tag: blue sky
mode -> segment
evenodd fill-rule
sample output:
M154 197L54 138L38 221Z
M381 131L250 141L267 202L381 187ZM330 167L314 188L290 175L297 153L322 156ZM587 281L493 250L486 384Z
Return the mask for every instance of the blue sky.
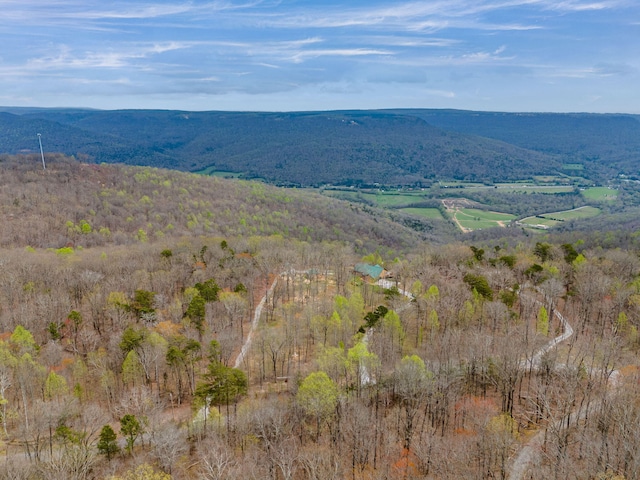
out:
M636 0L429 0L416 2L305 0L151 2L88 0L0 0L0 105L19 106L182 109L187 110L253 110L284 111L382 108L449 108L497 111L609 112L640 113L640 2Z

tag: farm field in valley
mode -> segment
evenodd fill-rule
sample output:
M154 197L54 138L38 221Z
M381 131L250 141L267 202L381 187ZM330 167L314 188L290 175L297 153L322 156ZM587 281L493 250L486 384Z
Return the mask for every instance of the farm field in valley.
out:
M607 187L590 187L581 192L585 199L595 201L615 201L618 197L618 190Z
M506 183L504 184L496 184L492 186L478 184L458 187L470 192L480 191L493 189L503 193L520 193L524 194L533 192L550 194L565 193L573 191L573 187L564 185L540 185L529 183Z
M584 206L575 209L563 211L548 213L536 216L528 217L519 221L519 223L536 228L550 228L557 225L562 222L570 220L590 218L594 217L600 214L601 210L595 207L588 206Z
M442 202L446 209L449 216L460 229L465 232L495 227L504 227L512 220L516 218L515 215L504 213L491 211L487 211L475 208L478 204L463 198L456 199L444 199Z
M518 222L527 228L549 229L565 221L592 218L602 213L598 206L603 203L610 204L619 200L617 188L602 186L585 187L585 180L577 177L558 176L492 184L460 181L438 182L427 188L409 188L385 189L381 187L366 189L348 188L330 188L323 191L326 195L354 202L359 202L385 209L391 209L430 220L443 220L450 218L457 227L464 232L506 226L514 219L526 217ZM440 202L446 207L447 215L436 207Z
M461 226L462 229L470 231L495 227L505 227L511 220L515 219L515 215L499 212L487 211L471 208L462 208L455 211L453 214L457 223Z
M390 208L399 207L405 205L409 205L417 202L424 201L424 193L420 192L412 193L400 193L383 192L375 194L370 194L366 193L361 195L367 200L382 208Z

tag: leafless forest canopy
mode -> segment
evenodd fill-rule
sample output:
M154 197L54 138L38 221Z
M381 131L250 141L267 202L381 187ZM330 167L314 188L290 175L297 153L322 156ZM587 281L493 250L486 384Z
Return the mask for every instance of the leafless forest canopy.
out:
M53 157L46 171L39 170L37 157L1 157L0 163L0 479L108 478L189 479L283 479L640 478L639 388L640 261L634 248L609 248L539 236L496 242L433 241L375 210L294 190L146 168L82 164L63 157ZM385 284L354 274L355 263L381 264L389 275ZM550 349L550 341L564 334L566 338Z

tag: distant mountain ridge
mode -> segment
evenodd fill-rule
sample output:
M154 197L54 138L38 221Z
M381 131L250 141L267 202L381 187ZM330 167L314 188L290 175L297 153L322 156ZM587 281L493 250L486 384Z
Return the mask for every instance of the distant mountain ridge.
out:
M592 175L604 175L609 176L621 173L637 175L640 168L640 115L620 114L560 113L525 113L475 112L456 110L438 110L411 109L407 110L390 110L390 112L416 116L435 126L449 131L495 139L523 148L559 156L567 163L585 163L588 170L592 170Z
M189 171L203 170L233 172L245 178L261 178L272 183L295 186L383 184L388 185L425 185L437 180L499 181L529 178L535 175L563 174L563 164L575 162L586 164L582 176L597 179L622 173L636 175L640 164L640 122L637 117L620 115L516 114L417 109L409 110L267 113L245 112L192 112L161 110L24 109L0 107L0 152L13 154L38 151L36 133L41 133L45 150L78 156L99 163L119 163L154 166Z

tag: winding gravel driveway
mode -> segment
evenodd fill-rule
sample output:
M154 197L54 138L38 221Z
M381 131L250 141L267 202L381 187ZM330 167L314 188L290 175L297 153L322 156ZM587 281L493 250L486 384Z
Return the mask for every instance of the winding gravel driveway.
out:
M526 474L529 467L540 451L544 440L545 428L539 432L525 445L520 450L512 462L508 480L522 480ZM523 361L522 366L534 370L539 367L542 356L562 342L573 336L574 330L564 316L555 309L554 313L563 328L563 333L553 339L541 348L529 359ZM279 276L276 276L273 282L255 309L254 315L249 332L240 352L236 359L234 367L239 368L246 356L251 346L253 334L258 326L265 303L276 287ZM377 284L385 288L391 288L396 284L388 280L380 279ZM413 295L409 292L400 289L401 294L411 299ZM614 371L611 376L611 380L617 380L619 372ZM368 371L360 373L368 380Z
M276 276L273 282L259 303L255 310L253 319L246 339L239 354L236 359L234 366L234 368L239 368L243 361L251 346L253 334L259 323L263 309L268 297L272 294L277 284L279 276Z
M521 449L511 463L511 468L509 473L508 480L521 480L525 478L530 466L542 451L545 436L547 429L545 428L536 433ZM563 327L564 332L539 349L530 360L524 361L524 366L533 370L537 370L539 368L542 356L560 343L570 338L573 334L574 330L564 316L554 308L554 313ZM610 373L608 380L608 384L614 388L619 384L620 373L617 369ZM579 417L574 419L576 421L585 418L588 413L599 405L602 401L595 401L590 404L588 409L579 413ZM559 425L568 421L566 416L555 423ZM571 412L568 417L575 416L575 412Z

